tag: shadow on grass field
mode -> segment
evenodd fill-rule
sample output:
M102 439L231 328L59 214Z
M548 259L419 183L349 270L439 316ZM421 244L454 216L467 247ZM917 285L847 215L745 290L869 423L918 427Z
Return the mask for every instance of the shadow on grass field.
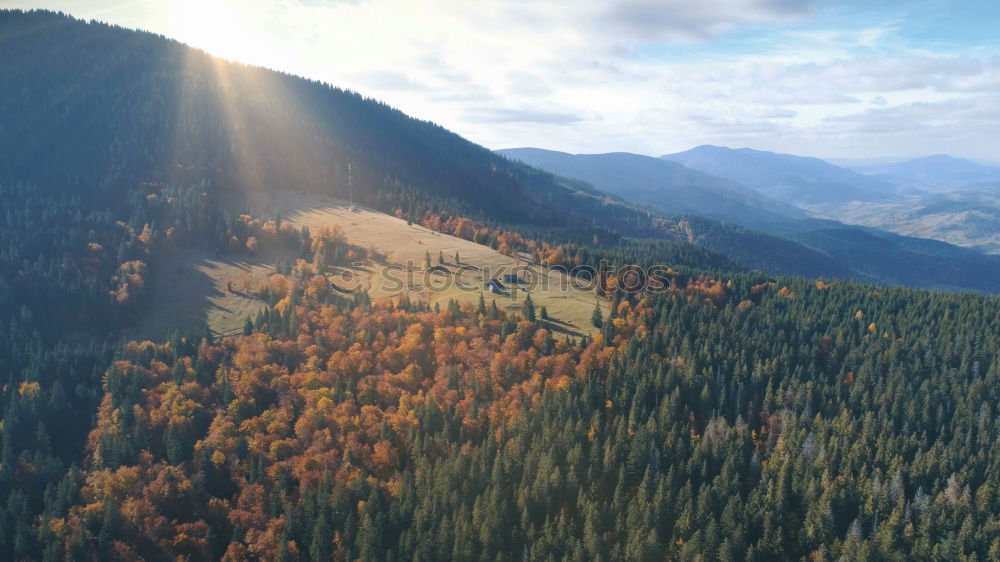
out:
M573 287L565 273L529 266L537 280L545 275L545 283L528 290L515 286L503 296L485 290L487 273L529 267L522 257L506 256L488 247L455 237L442 234L377 211L348 203L328 197L288 191L275 191L266 193L225 193L220 199L235 210L251 209L255 215L267 218L281 217L284 222L313 229L334 223L342 228L350 244L372 249L385 258L384 262L351 269L352 279L346 284L334 274L330 279L342 289L364 289L374 298L407 295L411 298L445 306L449 300L477 303L481 297L509 311L521 311L526 294L530 294L537 310L544 306L550 318L547 326L555 332L577 337L593 330L590 320L597 298L590 290ZM275 253L257 256L243 254L211 255L202 251L165 257L156 271L151 286L153 304L134 334L143 339L163 339L172 331L206 325L215 336L241 334L246 317L255 315L266 305L261 300L229 290L230 284L237 285L246 277L261 282L272 273L275 262L294 259L295 255ZM414 279L401 283L392 282L392 276L399 276L408 266ZM438 272L426 271L423 263L428 254ZM440 255L445 258L446 264L437 264ZM461 268L460 283L454 280Z

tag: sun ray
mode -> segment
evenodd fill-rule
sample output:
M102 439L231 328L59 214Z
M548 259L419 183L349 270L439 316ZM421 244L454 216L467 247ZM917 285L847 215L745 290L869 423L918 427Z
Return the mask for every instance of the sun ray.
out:
M184 55L173 147L174 161L179 168L213 169L213 180L219 189L253 191L286 188L302 189L340 197L346 196L347 157L330 136L333 130L327 119L302 98L313 94L311 88L327 88L321 84L292 85L288 76L277 72L226 60L201 51L188 50ZM200 178L186 178L195 182Z

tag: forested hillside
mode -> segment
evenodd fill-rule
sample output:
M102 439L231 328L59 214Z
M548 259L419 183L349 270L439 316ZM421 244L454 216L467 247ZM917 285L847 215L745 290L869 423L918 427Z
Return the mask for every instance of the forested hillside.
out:
M10 557L158 559L449 559L751 559L984 559L1000 554L998 419L991 402L1000 381L997 358L999 299L911 291L740 276L726 281L677 277L667 293L620 299L595 339L575 342L554 338L543 321L507 316L489 304L432 310L404 301L328 304L298 283L242 340L129 344L104 376L103 396L82 468L71 470L44 495L41 524L32 530L22 492L14 492L3 542ZM47 398L47 389L34 388L17 398L28 407Z
M3 11L0 17L0 69L6 78L0 86L0 110L5 128L0 140L0 176L7 182L25 182L61 189L66 187L111 204L137 182L152 181L185 185L206 180L211 186L227 185L252 190L287 187L349 197L348 164L353 172L353 196L360 202L391 211L400 206L417 213L430 202L455 210L528 225L578 226L600 219L626 232L651 227L645 214L612 204L578 186L568 188L550 175L509 161L432 123L416 120L384 104L324 84L272 71L226 62L176 42L149 33L84 22L51 13Z

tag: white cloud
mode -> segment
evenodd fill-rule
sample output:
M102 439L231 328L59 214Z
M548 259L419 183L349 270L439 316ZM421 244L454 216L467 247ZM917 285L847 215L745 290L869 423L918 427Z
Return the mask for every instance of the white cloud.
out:
M582 115L564 111L529 108L498 108L490 106L471 109L467 115L469 120L476 122L494 123L498 122L515 123L538 123L561 124L581 122L585 119Z
M609 3L601 18L609 22L628 37L646 40L704 39L723 33L740 24L767 21L785 20L802 16L810 12L815 2L810 0L711 0L694 2L683 0L668 1L656 0L627 0Z
M357 79L371 86L380 90L390 91L394 90L401 91L425 91L429 88L419 80L405 73L391 70L376 70L357 75Z

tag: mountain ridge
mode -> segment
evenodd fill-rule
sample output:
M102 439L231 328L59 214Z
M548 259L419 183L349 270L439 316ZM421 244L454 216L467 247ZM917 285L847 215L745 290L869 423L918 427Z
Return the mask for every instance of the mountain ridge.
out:
M514 149L503 149L498 152L558 175L571 176L661 213L675 214L696 232L690 239L709 248L726 250L727 255L752 268L767 270L781 269L798 274L819 273L826 276L854 278L891 284L903 270L914 276L928 275L938 280L925 286L952 290L965 284L960 273L973 267L973 263L993 267L1000 263L975 251L940 242L909 237L882 230L873 221L858 221L864 224L845 224L834 219L806 216L802 218L729 206L733 194L753 193L751 189L730 180L686 168L681 164L666 160L670 165L649 167L649 163L660 159L623 152L596 154L575 154L529 147ZM818 159L738 148L739 154L791 163L800 170L818 166L827 173L858 181L863 187L869 180L848 170L830 165ZM694 209L678 206L671 196L696 190L704 199L694 201L701 206ZM702 151L726 152L731 150L707 145ZM838 203L830 203L827 207L813 206L808 209L837 209ZM733 225L724 227L712 224L711 220L722 220ZM753 199L759 202L771 201L762 195ZM876 205L872 200L860 203L870 208ZM694 186L684 186L684 180L693 182ZM687 174L672 176L681 169ZM776 208L783 204L772 201Z
M694 214L751 227L762 222L783 223L790 219L805 218L807 214L796 208L783 205L737 183L697 171L676 163L647 156L624 152L615 152L595 154L574 154L529 147L496 150L496 152L558 175L584 181L606 192L650 207L664 214Z
M954 157L946 154L937 154L885 165L872 165L856 167L855 170L901 184L909 183L918 188L939 192L974 188L978 184L990 182L1000 185L1000 167L982 165L967 159Z
M782 202L794 205L852 200L884 201L889 199L896 190L892 184L862 175L814 157L806 157L744 148L736 149L712 145L702 145L683 152L659 156L697 170L738 182Z

